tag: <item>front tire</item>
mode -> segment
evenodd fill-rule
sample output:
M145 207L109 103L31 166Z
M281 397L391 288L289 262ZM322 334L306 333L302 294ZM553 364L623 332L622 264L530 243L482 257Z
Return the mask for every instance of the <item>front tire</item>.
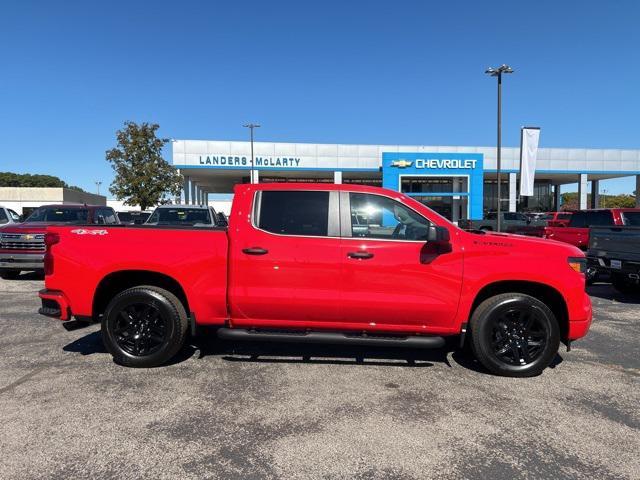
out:
M528 377L538 375L551 363L558 351L560 340L560 331L556 318L548 307L538 299L521 293L506 293L491 297L480 304L473 313L470 324L473 351L478 361L491 372L497 375L515 377Z
M169 291L153 286L139 286L125 290L114 297L107 307L102 320L101 328L104 345L113 357L115 362L123 366L148 368L162 365L174 357L183 346L188 331L188 322L185 308L177 297Z

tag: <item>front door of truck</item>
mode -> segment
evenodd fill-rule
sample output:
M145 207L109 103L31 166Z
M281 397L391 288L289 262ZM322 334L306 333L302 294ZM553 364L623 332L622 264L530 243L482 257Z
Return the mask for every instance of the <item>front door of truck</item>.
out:
M355 322L388 329L408 327L426 329L450 325L456 313L462 284L462 254L453 243L443 247L425 242L430 221L409 207L389 197L367 193L343 192L340 199L342 234L341 260L343 265L342 282L344 286L341 303L344 321Z
M229 294L232 322L238 326L301 327L313 328L315 322L339 321L340 267L340 245L338 215L338 192L315 190L273 190L265 189L254 193L252 213L241 221L248 221L242 237L232 238L229 287Z

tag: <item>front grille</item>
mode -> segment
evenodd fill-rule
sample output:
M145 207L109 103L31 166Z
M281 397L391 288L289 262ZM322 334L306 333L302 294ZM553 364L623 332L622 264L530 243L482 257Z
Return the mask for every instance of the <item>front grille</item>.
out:
M4 233L0 235L0 248L10 250L24 250L45 251L44 234L22 234Z

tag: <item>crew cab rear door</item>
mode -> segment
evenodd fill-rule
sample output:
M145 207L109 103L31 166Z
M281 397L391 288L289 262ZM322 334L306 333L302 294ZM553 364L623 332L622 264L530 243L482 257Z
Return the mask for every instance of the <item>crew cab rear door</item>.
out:
M341 282L344 286L341 303L344 322L365 324L369 328L379 327L386 330L423 329L427 333L431 327L445 327L451 324L456 314L461 292L463 259L462 254L455 241L446 246L430 244L426 241L427 231L432 222L406 205L386 196L371 193L341 192L340 202L342 239L341 258L343 269Z
M297 190L278 190L266 189L245 193L253 196L251 212L242 215L238 228L232 224L230 250L229 303L232 323L237 326L313 328L319 322L339 321L340 269L340 249L338 201L339 192L315 189Z

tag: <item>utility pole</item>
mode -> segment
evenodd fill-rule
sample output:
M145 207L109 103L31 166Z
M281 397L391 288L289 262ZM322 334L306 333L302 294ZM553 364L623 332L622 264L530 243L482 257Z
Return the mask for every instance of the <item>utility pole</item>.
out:
M254 181L254 129L261 126L258 124L249 123L242 126L250 129L251 156L250 180L250 183L258 183Z
M499 233L501 230L501 104L502 100L501 98L502 76L503 73L513 73L513 69L505 64L504 64L496 68L490 67L484 72L489 75L497 78L498 91L497 94L497 224L496 229Z

